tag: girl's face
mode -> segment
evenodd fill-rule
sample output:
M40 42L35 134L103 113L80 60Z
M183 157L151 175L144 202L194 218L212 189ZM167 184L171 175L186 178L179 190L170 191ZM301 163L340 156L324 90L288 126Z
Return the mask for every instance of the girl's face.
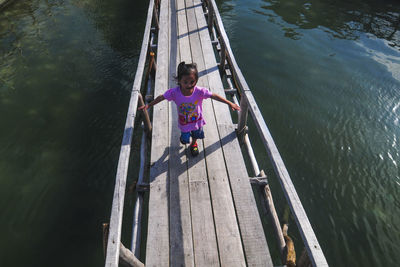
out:
M179 84L183 90L189 90L193 89L197 82L194 73L190 73L192 74L181 76L183 77L179 80Z

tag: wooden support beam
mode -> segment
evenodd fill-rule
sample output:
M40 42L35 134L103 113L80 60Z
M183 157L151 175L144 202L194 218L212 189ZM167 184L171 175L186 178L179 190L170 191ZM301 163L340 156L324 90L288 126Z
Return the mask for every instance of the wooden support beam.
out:
M144 123L146 135L150 138L151 138L151 135L152 127L148 111L145 109L143 109L144 119ZM145 104L142 96L139 92L139 104L140 106L144 106Z
M240 101L240 108L238 122L238 126L237 130L238 138L241 144L244 142L244 138L247 131L246 130L248 115L249 106L245 96L243 95L242 94Z
M251 184L254 185L263 186L268 185L268 181L266 176L262 176L264 177L252 177L249 179Z
M221 48L220 55L220 59L219 68L221 75L224 74L225 67L226 61L226 49L225 45L223 41L218 42L220 43Z
M246 147L246 149L248 153L253 170L254 175L258 176L261 175L257 161L249 138L247 133L244 133L244 140L243 140Z
M150 1L147 14L147 19L142 43L140 55L130 100L124 131L119 158L115 183L110 222L110 237L108 240L106 261L105 265L108 267L114 267L118 266L120 250L120 244L124 202L126 182L130 156L130 151L134 127L134 123L137 112L137 107L139 99L140 88L141 88L144 69L146 61L150 37L151 22L153 17L154 1Z
M157 29L159 29L159 23L158 12L158 8L157 6L153 9L153 13L154 23L155 24Z
M265 207L267 208L274 230L275 236L278 242L280 252L281 256L283 255L283 251L286 245L283 233L280 224L279 220L274 204L270 188L268 183L266 180L267 178L263 170L261 170L260 175L260 177L256 177L251 179L251 183L253 184L257 184L261 186L261 191L265 201ZM256 183L252 181L257 181Z
M237 91L236 89L224 89L225 93L228 94L233 95L238 92Z
M211 33L212 30L213 24L213 22L214 13L213 6L209 4L207 5L208 9L208 22L207 20L208 27Z
M121 243L120 242L119 251L119 260L117 266L120 265L130 267L144 267L144 264L137 259L134 254ZM107 223L103 223L103 244L104 254L106 257L108 239L109 233L109 224Z
M274 204L271 192L269 185L265 185L263 188L263 191L268 210L270 215L271 221L273 226L276 239L277 239L281 255L283 254L283 251L286 245L284 237L282 231L277 213Z
M168 102L164 101L153 107L153 117L156 118L158 123L153 123L152 134L150 176L149 180L150 186L148 213L148 226L146 252L146 258L145 262L147 266L168 266L170 261L169 238L168 200L169 180L168 170L169 152L168 148L169 144L169 107ZM169 26L169 1L161 1L159 10L160 11L159 21L161 25L167 27L161 27L158 32L157 67L157 71L155 76L154 95L158 95L163 94L168 87L169 69Z

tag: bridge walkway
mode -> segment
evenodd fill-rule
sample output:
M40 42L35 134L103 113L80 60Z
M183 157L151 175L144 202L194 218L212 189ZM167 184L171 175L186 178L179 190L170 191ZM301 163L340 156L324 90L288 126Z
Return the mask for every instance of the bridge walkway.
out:
M180 143L176 107L174 103L163 101L153 107L153 123L150 168L150 187L147 242L145 265L151 266L273 266L265 236L239 143L228 105L209 99L203 102L204 117L207 123L204 127L205 139L198 141L200 153L197 157L191 156L188 148ZM199 74L198 85L209 88L213 92L225 96L224 87L222 82L201 1L197 0L175 0L169 1L161 0L160 7L157 58L157 70L155 80L155 96L162 94L168 89L176 86L175 76L177 66L181 61L197 63Z

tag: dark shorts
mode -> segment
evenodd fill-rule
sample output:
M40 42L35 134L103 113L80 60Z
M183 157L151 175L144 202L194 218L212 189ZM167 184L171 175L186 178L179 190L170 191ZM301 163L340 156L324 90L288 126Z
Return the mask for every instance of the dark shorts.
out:
M204 133L203 128L202 128L189 132L181 132L181 138L180 136L181 142L186 144L190 143L190 137L194 138L195 139L204 139Z

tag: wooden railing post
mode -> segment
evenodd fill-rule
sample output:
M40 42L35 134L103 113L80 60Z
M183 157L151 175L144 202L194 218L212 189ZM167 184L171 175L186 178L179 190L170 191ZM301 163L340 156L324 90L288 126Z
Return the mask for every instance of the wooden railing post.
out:
M210 31L211 32L212 32L213 22L214 13L213 6L209 1L209 0L207 1L208 13L208 27Z
M246 132L247 123L248 113L249 105L248 107L248 102L244 93L242 93L240 101L240 110L239 114L237 132L240 143L243 143Z
M155 76L156 69L155 54L154 52L150 52L149 54L150 58L149 62L149 66L146 73L144 81L144 84L148 84L150 77L150 75Z
M221 49L220 53L221 57L220 55L220 72L223 76L225 68L226 54L226 49L224 41L223 41L221 37L220 42Z
M158 32L159 29L159 25L158 12L158 8L159 4L157 3L160 1L157 1L156 0L155 5L153 9L153 17L154 23Z
M145 109L143 109L144 119L144 121L145 131L148 137L151 137L152 126L151 123L148 111ZM142 95L139 92L139 106L144 106L145 104Z

